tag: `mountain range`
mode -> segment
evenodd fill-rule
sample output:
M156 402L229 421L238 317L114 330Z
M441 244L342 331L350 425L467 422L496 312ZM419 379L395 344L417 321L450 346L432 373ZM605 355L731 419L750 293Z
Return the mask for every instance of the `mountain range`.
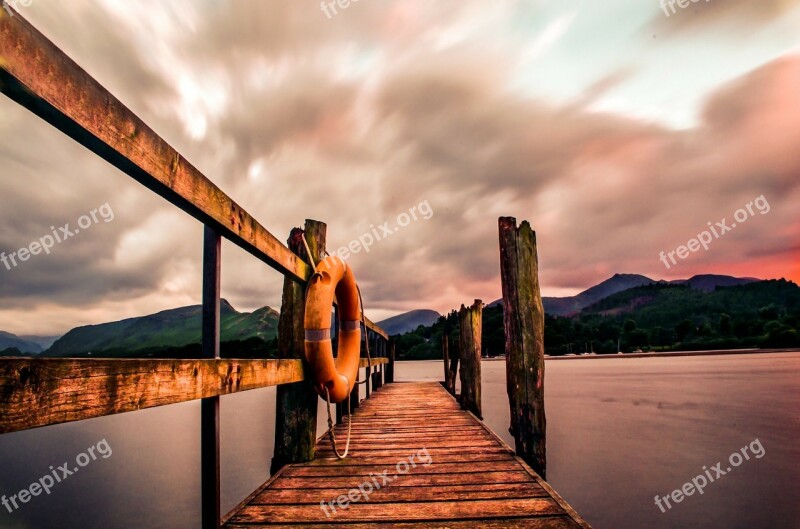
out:
M202 306L194 305L159 312L155 314L95 325L82 326L71 330L60 338L43 336L18 336L0 330L0 354L16 354L61 357L90 355L97 356L113 356L192 355L197 353L201 337ZM658 281L636 274L616 274L610 278L574 296L568 297L544 297L543 301L546 313L551 316L567 316L576 314L616 294L646 285L684 285L695 291L712 293L716 288L748 284L759 280L752 278L738 278L720 275L698 275L686 280ZM277 336L278 312L270 307L263 307L251 313L238 311L224 298L221 302L221 335L223 344L235 344L230 356L242 355L243 351L260 354L265 344ZM415 331L419 326L428 327L436 323L441 316L437 311L422 309L408 312L378 322L391 336ZM502 306L502 300L496 300L488 308Z
M574 296L564 297L543 297L542 299L546 315L565 316L577 314L582 310L610 296L636 287L655 284L687 285L693 289L705 292L712 292L718 287L725 287L741 285L759 281L755 278L738 278L730 276L709 274L693 276L689 279L682 279L669 281L655 280L642 275L634 274L616 274L610 278ZM489 304L489 307L502 305L502 299Z
M574 313L563 315L545 313L544 338L545 352L551 356L588 353L607 354L628 353L640 350L655 351L723 350L753 348L800 348L800 287L791 281L738 279L724 276L698 276L688 280L671 282L659 281L633 287L608 295ZM454 343L459 343L458 314L453 311L430 327L422 327L396 337L396 353L398 359L436 359L442 356L442 341L445 335ZM502 355L505 349L504 315L501 302L485 308L482 315L482 351L487 356ZM610 292L629 279L639 278L614 277L604 287ZM591 289L570 306L575 307L596 296L599 289Z
M436 322L441 316L438 312L431 310L422 309L418 310L413 310L378 322L377 325L383 329L390 335L402 334L415 329L420 325L429 326Z
M63 357L89 354L115 356L139 356L156 351L173 348L181 348L201 343L202 305L195 305L160 312L155 314L108 323L78 327L68 332L44 352L41 356ZM277 336L278 312L267 306L250 313L238 311L224 298L221 302L221 342L229 342L256 339L266 342Z

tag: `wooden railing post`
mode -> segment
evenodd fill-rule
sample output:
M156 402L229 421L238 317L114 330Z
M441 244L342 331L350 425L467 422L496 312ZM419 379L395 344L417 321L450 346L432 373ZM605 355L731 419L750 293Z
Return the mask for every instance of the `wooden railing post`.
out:
M360 389L360 384L355 384L349 398L350 398L350 409L352 414L359 407L360 395L359 393Z
M313 460L315 453L318 397L312 386L310 381L306 381L278 386L276 404L275 451L271 467L272 474L288 463L304 462ZM304 358L304 325L305 297L304 286L286 276L284 283L278 335L279 345L279 358ZM326 242L326 224L312 220L305 220L305 231L295 227L291 232L288 242L290 250L309 261L317 262L324 251ZM312 256L307 256L303 242L304 233Z
M476 299L471 307L462 306L459 312L460 332L461 380L461 407L473 413L478 417L482 419L481 404L481 346L482 324L482 311L483 305L482 301Z
M394 339L388 343L388 362L385 367L385 382L389 384L394 382L395 350L395 344Z
M449 370L449 343L448 338L446 332L442 337L442 350L444 374L444 382L445 388L448 388Z
M368 399L370 397L371 387L371 369L368 365L365 368L365 381L364 385L365 389L365 399ZM370 347L370 358L374 352L371 346L368 345L368 341L370 338L370 331L365 332L365 345Z
M515 439L516 453L544 478L546 473L546 424L544 400L544 313L539 284L536 236L529 223L525 221L517 228L516 219L502 216L499 220L499 233L507 373L507 389L511 413L511 432Z
M220 480L220 460L219 397L210 397L201 399L201 477L202 529L218 529L221 525ZM221 259L221 235L215 230L205 225L204 231L202 308L202 358L220 359L220 289Z
M375 366L372 370L371 375L372 389L375 390L380 388L380 378L379 367ZM375 338L373 343L375 355L375 358L381 358L382 354L381 353L381 336L375 334Z

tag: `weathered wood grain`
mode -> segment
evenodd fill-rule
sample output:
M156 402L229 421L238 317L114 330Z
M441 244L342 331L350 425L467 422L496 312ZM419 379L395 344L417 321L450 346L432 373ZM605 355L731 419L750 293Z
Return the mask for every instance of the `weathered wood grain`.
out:
M383 488L373 492L364 502L374 503L403 502L455 501L464 501L480 499L494 499L544 497L549 494L538 484L526 483L506 484L451 485L444 489L433 487L421 488L417 489L411 498L406 490L398 488ZM260 505L293 504L315 504L319 506L320 498L337 498L348 493L349 488L325 488L321 489L296 490L292 489L269 489L264 491L253 500L251 504Z
M303 366L301 360L237 360L229 359L210 360L109 359L0 358L0 434L48 425L81 420L233 393L303 380Z
M462 520L407 522L381 522L379 527L391 529L474 529L478 528L485 529L580 529L580 526L567 516L547 516L534 518L529 517L511 518L505 518L492 520L468 521ZM338 526L348 529L375 529L375 523L350 523L340 525L333 522L327 521L321 524L304 524L300 525L280 523L266 525L258 524L250 524L244 525L232 524L225 527L229 529L326 529Z
M544 311L539 286L536 236L526 220L517 229L516 218L500 217L499 222L500 257L504 315L505 345L507 373L507 391L510 403L511 431L515 438L516 452L541 476L546 476L546 422L544 400L544 379L545 373L544 350Z
M275 472L287 464L313 460L316 451L318 398L309 379L298 382L278 386L276 396L275 433L274 453L271 465L271 472ZM304 331L305 293L304 286L285 276L284 281L278 331L279 357L290 359L303 359L305 355L305 335ZM317 264L325 253L327 228L326 224L312 220L305 220L305 229L293 228L287 241L288 248L305 262ZM304 237L312 255L307 254Z
M460 400L462 408L474 413L477 417L482 418L481 393L481 354L482 332L482 315L483 305L482 301L476 299L471 307L462 306L459 312L460 332L460 340L459 353L461 365L460 371L461 391Z
M437 519L441 520L460 519L482 520L507 516L511 512L525 511L532 514L547 515L560 514L564 512L555 501L549 498L538 497L518 499L454 501L426 502L423 510L418 502L392 503L377 504L373 503L354 503L345 509L337 508L329 518L319 504L311 505L248 505L231 518L232 523L256 523L272 518L283 522L308 523L355 521L392 522L400 522Z

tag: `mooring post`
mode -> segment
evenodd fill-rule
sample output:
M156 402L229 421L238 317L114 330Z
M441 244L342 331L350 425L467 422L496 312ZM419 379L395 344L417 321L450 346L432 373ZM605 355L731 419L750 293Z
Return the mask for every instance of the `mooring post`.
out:
M456 343L456 350L452 352L449 351L450 338L448 333L447 339L448 343L448 350L450 359L449 373L448 389L452 395L456 396L456 381L458 377L458 373L460 356L460 343Z
M478 418L482 418L481 405L481 346L482 324L482 311L483 305L482 301L476 299L471 307L462 306L459 312L460 330L461 384L461 407L475 414Z
M301 382L279 385L277 389L276 407L275 452L271 467L273 474L286 464L311 461L315 455L318 397L309 380ZM305 335L304 324L305 302L305 287L286 276L284 280L282 303L279 321L278 335L279 347L278 356L283 359L304 358L304 345ZM293 229L287 242L288 248L307 262L318 262L325 248L326 238L326 224L312 220L305 220L305 231L298 228ZM303 233L312 255L306 255Z
M499 220L499 234L507 380L507 390L510 406L511 424L510 431L515 439L516 451L542 478L546 478L546 423L544 401L544 312L539 285L536 234L526 220L517 229L516 218L502 216Z

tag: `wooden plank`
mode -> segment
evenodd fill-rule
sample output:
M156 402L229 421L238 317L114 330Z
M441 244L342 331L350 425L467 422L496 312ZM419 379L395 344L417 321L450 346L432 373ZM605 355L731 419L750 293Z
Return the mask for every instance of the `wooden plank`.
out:
M471 484L475 485L497 483L525 483L531 481L529 475L523 470L511 471L444 474L426 475L408 474L386 486L389 487L413 488L423 486L444 486L460 484ZM273 484L273 488L294 489L307 489L337 487L353 487L353 480L349 477L332 477L323 481L316 478L307 478L297 477L287 478L283 477ZM406 451L406 457L411 454Z
M301 360L244 360L226 359L212 360L112 359L0 358L0 434L49 425L93 418L271 386L303 380L303 368Z
M478 524L474 521L452 520L444 524L440 521L404 522L381 522L379 527L391 529L474 529L478 528L485 529L580 529L579 525L566 516L547 516L533 518L529 517L511 518L502 518L491 520L481 520ZM230 529L328 529L333 526L341 525L327 521L322 524L304 524L300 525L280 523L270 523L269 525L253 524L242 525L234 524L225 526ZM340 527L348 529L375 529L375 523L349 523Z
M406 490L398 488L382 488L370 494L369 498L362 500L367 503L408 502L450 501L460 501L484 499L544 497L549 494L538 484L529 483L505 484L453 485L443 489L433 487L419 488L410 496ZM320 498L331 499L347 494L351 488L332 488L299 490L289 489L267 489L260 493L251 503L255 505L299 504L312 504L319 505Z
M365 368L369 365L375 366L376 365L384 364L388 363L388 359L384 358L373 358L369 361L365 358L360 358L360 367Z
M347 459L343 461L336 459L331 459L317 458L313 461L301 464L293 465L292 468L331 466L342 467L369 466L379 465L385 468L388 465L396 465L398 458L395 456L363 456L356 459ZM511 456L508 451L502 449L495 451L489 451L473 453L442 453L436 454L436 463L459 463L467 465L480 462L493 461L507 461Z
M283 522L311 523L351 521L396 522L419 520L440 520L465 519L482 520L507 517L510 512L522 511L530 514L547 515L559 514L563 512L556 502L549 498L531 498L495 500L452 501L417 503L353 503L346 509L337 509L329 518L319 504L311 505L248 505L231 518L231 523L257 523L267 519L277 519Z
M466 472L519 471L522 467L511 457L505 460L482 462L471 462L468 466L460 462L452 463L440 463L427 465L419 464L413 470L415 475L440 474L454 474ZM291 467L284 472L284 477L351 477L368 476L372 474L378 474L387 469L387 465L354 465L352 466L319 466ZM389 469L395 471L395 465L390 465Z
M489 453L493 451L497 453L507 453L506 449L494 446L484 447L460 446L462 447L448 447L444 448L430 447L428 449L429 453L434 457L441 454L476 454ZM390 450L380 449L351 449L351 453L354 458L369 457L394 457L396 462L400 459L410 456L408 448ZM317 458L329 459L334 457L333 452L331 448L326 448L318 447L317 454Z

